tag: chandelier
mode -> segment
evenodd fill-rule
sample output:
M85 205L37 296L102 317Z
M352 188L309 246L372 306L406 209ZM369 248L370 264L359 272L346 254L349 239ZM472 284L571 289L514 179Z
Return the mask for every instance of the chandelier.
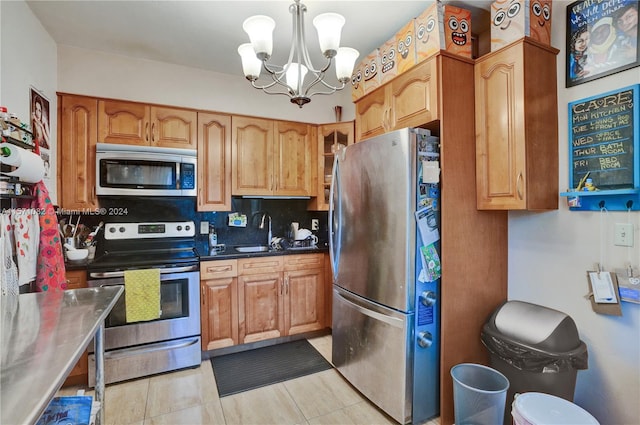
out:
M291 102L301 107L310 101L311 96L320 94L327 95L344 88L346 83L350 81L355 62L360 53L356 49L345 47L339 47L342 27L345 21L344 17L335 13L324 13L315 17L313 23L317 30L321 50L326 60L325 64L319 69L314 68L309 57L305 37L304 14L308 8L297 0L288 8L293 18L293 29L291 47L287 63L282 66L269 64L273 46L272 33L276 22L268 16L258 15L250 17L243 22L243 29L249 36L251 43L240 44L238 51L242 59L242 65L244 74L254 87L268 94L280 94L289 96ZM330 67L334 58L336 74L339 85L333 86L325 81L325 73ZM257 83L262 68L272 80L263 85Z

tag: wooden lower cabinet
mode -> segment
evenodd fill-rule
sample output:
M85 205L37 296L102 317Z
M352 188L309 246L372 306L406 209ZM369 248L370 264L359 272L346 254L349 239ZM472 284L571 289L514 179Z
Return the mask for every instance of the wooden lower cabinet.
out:
M237 260L219 260L201 262L201 336L202 350L204 351L231 346L238 344L238 303Z
M251 275L239 276L240 328L240 343L248 343L284 336L284 324L283 285L282 272L273 272L271 273L262 273Z
M222 260L206 261L201 263L201 323L202 347L204 351L303 333L322 329L327 326L325 299L327 295L327 291L325 254L300 254L293 255L258 257L233 260Z
M81 385L88 385L88 353L86 349L76 364L67 377L67 378L62 386ZM66 272L67 285L67 289L72 289L87 288L87 276L85 270L70 270Z
M284 323L286 335L293 335L325 328L325 316L324 305L325 291L324 254L307 254L305 255L293 255L285 257L284 270Z

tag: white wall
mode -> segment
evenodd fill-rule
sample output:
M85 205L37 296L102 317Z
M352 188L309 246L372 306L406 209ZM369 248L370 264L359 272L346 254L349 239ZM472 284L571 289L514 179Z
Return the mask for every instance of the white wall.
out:
M578 372L575 402L590 412L603 424L639 424L640 417L640 305L622 302L622 317L599 315L592 311L589 301L584 296L588 293L586 270L593 270L593 264L600 261L600 243L604 248L604 265L607 270L624 267L629 258L636 268L640 262L640 213L612 212L603 215L598 212L569 211L565 198L560 198L560 208L556 211L540 213L509 213L509 299L524 300L563 311L575 319L581 338L589 348L589 369ZM569 88L565 88L565 38L566 6L571 2L555 0L553 4L553 24L552 45L560 49L557 62L559 122L559 188L564 192L568 185L568 103L574 101L640 82L640 68L636 67L627 71ZM635 229L635 246L630 249L613 246L613 223L626 223L630 219ZM606 240L600 241L601 220Z
M301 108L291 103L288 97L279 95L267 95L251 86L239 69L237 75L223 74L143 59L137 59L79 48L60 45L58 49L58 91L63 92L163 104L215 111L313 123L329 123L335 121L334 106L340 104L343 108L343 119L350 119L354 116L350 90L346 89L330 96L313 96L310 103Z
M629 257L637 268L640 264L640 213L610 212L603 217L599 212L569 212L564 198L560 198L560 210L545 213L513 212L509 214L509 298L528 301L564 311L575 320L582 340L588 345L590 369L578 372L575 402L589 411L604 425L638 424L640 411L640 305L622 303L622 318L595 314L586 299L587 287L585 272L600 260L600 226L603 221L606 231L604 266L609 270L623 266ZM354 117L348 91L336 96L315 98L300 111L283 97L271 97L252 89L242 76L231 76L149 61L132 59L58 45L58 78L56 86L56 47L23 2L0 2L2 29L0 104L7 105L21 116L28 116L28 86L33 85L41 89L50 100L55 112L55 91L135 100L283 119L321 123L334 121L333 105L342 104L344 119ZM559 152L559 186L563 192L568 184L568 140L567 103L640 82L640 67L567 89L564 87L565 65L565 23L567 0L556 0L553 4L553 46L562 50L558 56ZM612 245L613 223L632 220L635 230L635 246L629 250ZM52 125L55 129L56 120L52 112Z
M26 3L22 1L0 1L0 105L8 107L9 112L16 113L20 121L30 123L30 87L34 88L49 100L50 116L51 148L51 156L52 172L49 178L44 180L54 204L57 198L56 177L55 170L57 146L57 100L56 96L57 80L57 49L56 44L32 13Z

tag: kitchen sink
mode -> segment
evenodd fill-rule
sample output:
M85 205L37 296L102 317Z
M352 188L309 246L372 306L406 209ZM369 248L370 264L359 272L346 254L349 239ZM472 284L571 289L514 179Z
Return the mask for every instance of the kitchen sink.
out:
M269 246L258 245L260 246L240 246L233 248L237 251L241 253L265 252L269 250Z

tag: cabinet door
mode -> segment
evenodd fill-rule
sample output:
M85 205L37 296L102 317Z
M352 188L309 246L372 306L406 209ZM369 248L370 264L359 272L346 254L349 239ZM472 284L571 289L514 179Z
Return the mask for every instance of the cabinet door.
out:
M150 145L162 147L192 149L196 149L197 143L197 111L191 110L151 106L150 109Z
M97 141L98 100L86 97L69 95L60 95L60 122L58 146L58 186L60 206L66 209L93 209L97 207L97 201L95 193L96 164L95 149Z
M148 145L151 143L150 136L150 109L147 105L139 103L110 100L100 100L98 103L99 110L98 121L98 138L100 142L109 143L135 145Z
M315 180L317 171L314 167L316 160L316 143L312 126L300 123L277 121L275 123L274 163L273 168L275 172L275 195L294 196L315 196L317 190L312 184Z
M283 293L282 272L238 276L239 310L239 337L240 343L247 343L284 336Z
M365 96L356 102L356 141L360 141L374 136L382 134L389 130L388 125L388 115L390 112L387 107L386 98L386 87L382 87Z
M332 329L332 290L333 278L331 265L330 254L326 253L324 256L325 288L324 292L325 296L324 300L325 308L325 326Z
M524 136L524 110L525 96L523 80L524 71L522 50L517 44L514 48L508 48L477 62L474 69L475 83L477 201L478 209L522 209L526 207L526 186Z
M63 386L77 385L88 385L88 353L86 349L76 364L69 374L68 374ZM87 288L87 278L85 270L66 270L67 289Z
M231 117L227 115L204 113L198 113L198 180L198 186L197 207L198 211L231 211Z
M284 283L285 303L284 307L285 327L285 335L292 335L316 330L323 329L325 325L324 318L324 271L322 267L321 268L290 271L284 271Z
M219 279L205 280L201 281L202 289L202 309L201 318L202 350L208 350L237 345L239 340L238 296L237 281L237 277L228 277Z
M232 195L272 195L274 190L273 173L273 122L269 120L233 116L232 123Z
M329 209L329 196L333 166L335 154L338 150L354 142L354 125L352 121L321 125L317 129L318 136L317 155L318 160L317 189L316 197L309 208L313 210L326 211Z
M409 72L402 74L392 81L390 88L389 99L390 116L392 130L408 127L415 127L438 119L438 89L437 58L434 57L415 67Z
M204 351L238 344L239 339L238 318L237 259L227 260L205 261L200 263L201 291L201 332L202 350Z

